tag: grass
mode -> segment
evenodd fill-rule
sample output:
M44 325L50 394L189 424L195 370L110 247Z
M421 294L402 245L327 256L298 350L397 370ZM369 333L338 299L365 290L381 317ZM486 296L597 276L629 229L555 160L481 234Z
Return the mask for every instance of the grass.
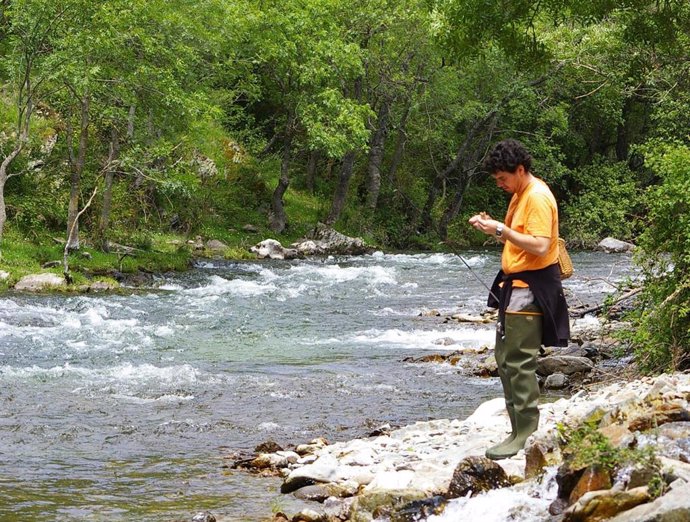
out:
M187 236L171 232L141 231L133 232L128 239L119 240L123 245L134 248L126 254L122 252L104 252L93 245L86 232L82 231L80 251L70 254L68 261L70 272L74 280L73 289L92 280L112 280L116 272L131 273L138 271L155 272L183 271L189 268L191 261L195 256L210 257L216 254L208 250L194 250ZM200 236L203 240L218 239L228 246L222 255L226 259L247 260L256 258L249 249L265 238L273 238L287 245L306 235L318 220L320 205L316 197L295 191L288 191L285 196L286 211L291 219L288 229L282 234L276 234L269 229L267 217L257 210L245 209L238 213L234 225L228 226L229 219L216 219L209 217L191 237ZM58 232L52 234L48 231L23 233L14 227L7 227L0 249L0 270L10 273L10 277L0 283L0 291L10 288L25 275L43 272L63 273L62 265L64 244ZM42 268L48 262L58 262L56 267ZM249 223L257 230L253 232L242 228Z
M111 280L116 271L129 273L141 270L152 272L181 271L188 268L192 257L191 251L180 238L180 246L167 242L168 236L162 236L155 239L152 250L137 249L126 255L115 252L106 253L92 247L87 241L83 241L81 249L68 257L68 264L76 286L83 284L89 280ZM2 245L0 264L0 270L10 273L10 277L0 283L0 289L6 289L12 286L25 275L43 272L63 273L62 265L64 246L48 235L39 236L30 240L13 231L9 231L5 236ZM57 262L57 267L43 268L44 263Z

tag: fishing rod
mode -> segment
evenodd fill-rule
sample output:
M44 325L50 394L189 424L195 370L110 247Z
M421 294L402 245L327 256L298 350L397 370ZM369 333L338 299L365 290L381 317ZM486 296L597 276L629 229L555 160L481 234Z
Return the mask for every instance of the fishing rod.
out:
M463 257L461 254L455 253L455 254L463 263L468 269L473 276L488 290L490 295L499 303L499 298L494 294L489 286L480 278Z

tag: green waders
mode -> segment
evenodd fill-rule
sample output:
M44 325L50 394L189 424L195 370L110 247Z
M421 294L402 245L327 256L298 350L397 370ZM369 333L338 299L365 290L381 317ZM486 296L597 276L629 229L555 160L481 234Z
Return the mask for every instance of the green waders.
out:
M542 325L542 316L534 312L505 312L503 332L499 326L497 333L495 355L502 384L508 413L511 421L512 433L508 438L499 444L486 450L486 457L496 460L513 456L524 447L525 440L538 428L539 416L538 404L539 394L539 387L536 375L536 358L541 345Z

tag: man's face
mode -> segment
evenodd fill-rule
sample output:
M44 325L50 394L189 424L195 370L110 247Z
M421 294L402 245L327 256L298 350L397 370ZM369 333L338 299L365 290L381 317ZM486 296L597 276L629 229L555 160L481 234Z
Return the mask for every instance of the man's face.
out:
M515 193L517 188L516 186L516 182L518 178L515 173L513 173L502 171L498 171L492 175L498 187L503 190L511 194Z
M516 172L498 171L493 174L492 175L498 187L508 193L513 194L518 192L523 182L525 171L523 166L519 165L515 171Z

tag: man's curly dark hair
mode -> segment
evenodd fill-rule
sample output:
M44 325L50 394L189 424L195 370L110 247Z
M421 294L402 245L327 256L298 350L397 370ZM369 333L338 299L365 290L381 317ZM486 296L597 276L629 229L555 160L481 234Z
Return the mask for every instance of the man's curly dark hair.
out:
M532 164L532 157L525 147L520 141L513 139L507 139L497 143L485 159L483 163L484 168L490 175L500 171L514 173L519 165L523 165L526 171L530 172Z

